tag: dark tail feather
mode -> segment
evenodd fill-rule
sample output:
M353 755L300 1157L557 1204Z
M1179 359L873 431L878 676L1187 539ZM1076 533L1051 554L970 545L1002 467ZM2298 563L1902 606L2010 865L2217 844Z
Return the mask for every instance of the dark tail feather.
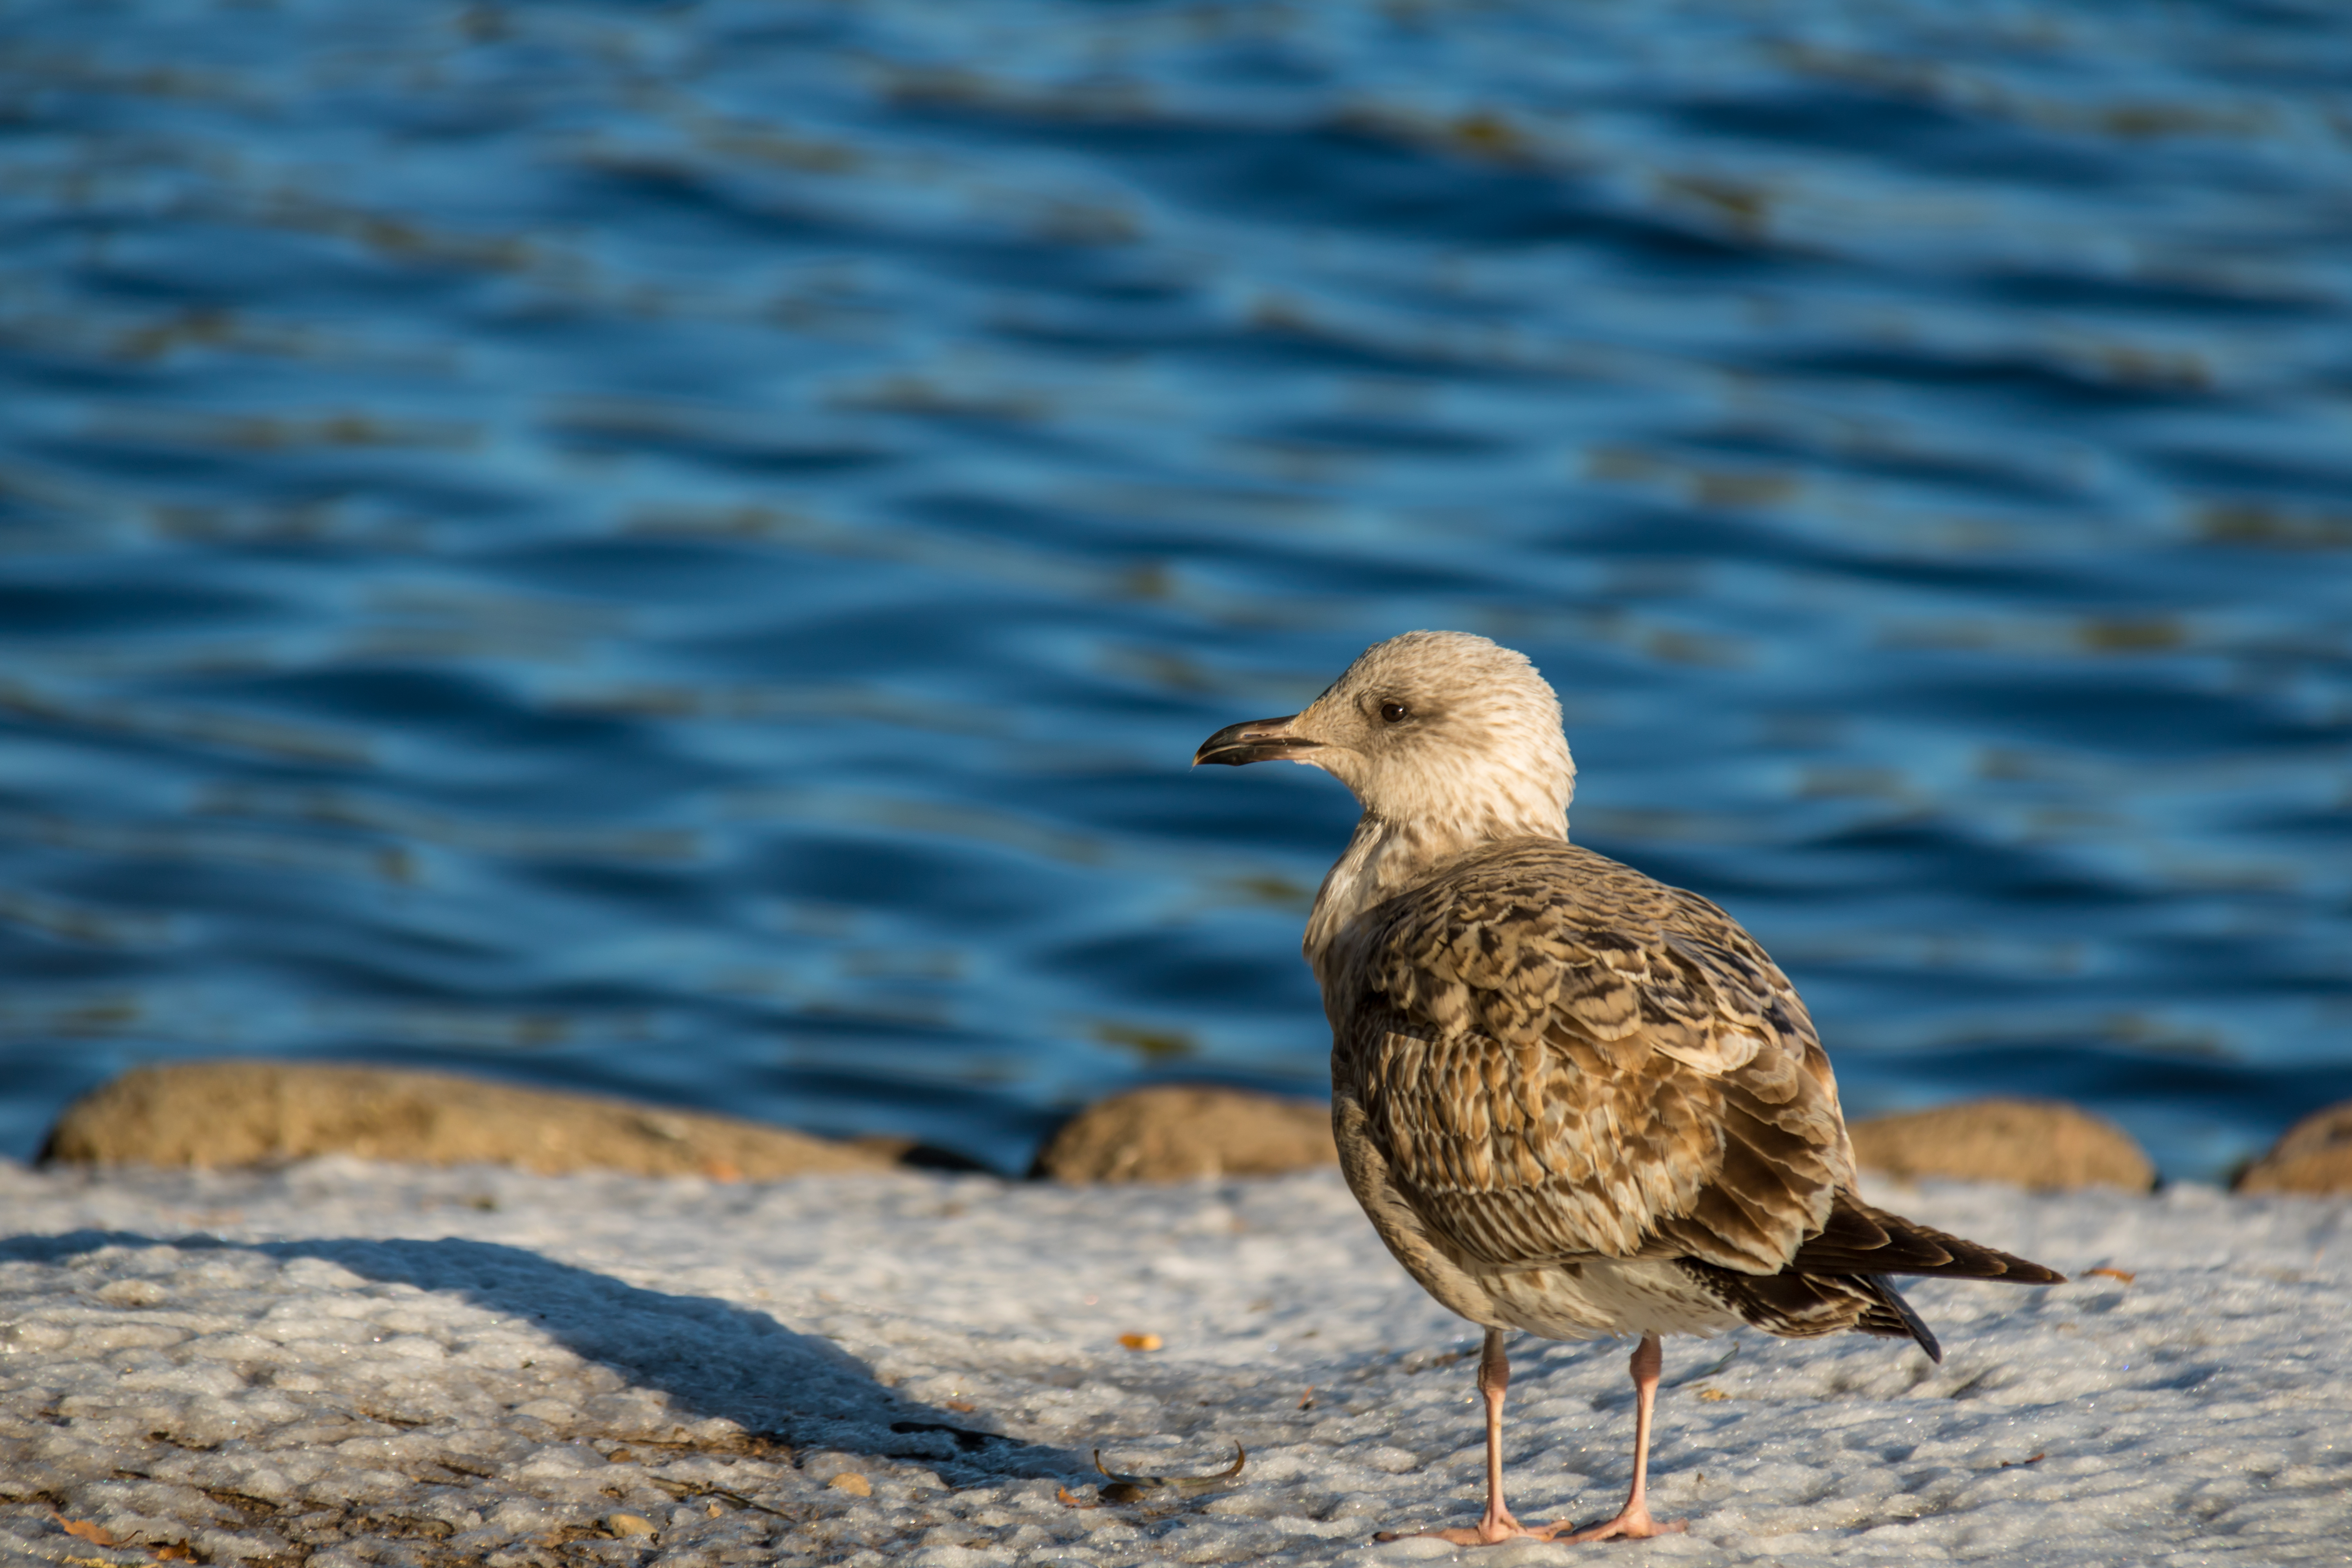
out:
M2042 1266L1928 1227L1865 1204L1850 1193L1839 1192L1823 1231L1800 1246L1789 1267L1808 1272L1871 1275L1907 1274L1973 1279L2027 1284L2063 1283L2063 1276ZM1917 1322L1890 1289L1885 1289L1901 1315ZM1926 1333L1923 1324L1914 1331L1915 1339ZM1924 1348L1933 1343L1931 1337L1920 1340Z
M1770 1275L1745 1274L1685 1256L1677 1264L1746 1321L1780 1336L1804 1337L1846 1331L1912 1341L1935 1363L1942 1362L1940 1346L1933 1331L1891 1284L1889 1275L1920 1275L2030 1284L2058 1284L2064 1277L2038 1264L1941 1232L1868 1205L1849 1192L1838 1192L1824 1230L1801 1246L1784 1268Z
M1874 1275L1808 1273L1790 1268L1772 1275L1746 1275L1692 1258L1682 1258L1678 1265L1748 1322L1780 1336L1802 1338L1850 1331L1885 1337L1911 1339L1934 1361L1941 1361L1940 1346L1932 1331L1884 1277Z
M1939 1342L1931 1330L1885 1276L1865 1276L1855 1279L1853 1282L1861 1286L1900 1323L1900 1332L1906 1332L1934 1363L1940 1364L1942 1357ZM1889 1334L1892 1327L1878 1327L1878 1314L1873 1313L1863 1326L1864 1331Z

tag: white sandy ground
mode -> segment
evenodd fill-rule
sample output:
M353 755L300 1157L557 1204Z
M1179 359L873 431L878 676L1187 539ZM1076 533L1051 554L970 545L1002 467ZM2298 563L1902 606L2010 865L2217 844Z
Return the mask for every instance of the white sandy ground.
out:
M2048 1290L1923 1282L1911 1294L1948 1346L1943 1367L1891 1341L1671 1340L1654 1478L1659 1511L1691 1518L1690 1534L1633 1545L1459 1550L1424 1540L1375 1544L1374 1531L1472 1520L1481 1480L1471 1331L1428 1302L1387 1259L1335 1175L1145 1189L1072 1189L913 1174L750 1185L388 1167L331 1159L266 1174L0 1173L0 1563L146 1563L173 1542L216 1564L511 1564L1349 1563L1566 1561L2111 1563L2352 1562L2352 1203L2234 1199L2192 1185L2155 1196L2042 1196L1958 1185L1876 1194L1921 1218L2089 1277ZM1507 1455L1522 1518L1605 1515L1626 1485L1631 1420L1622 1342L1568 1347L1518 1340ZM1097 1497L1087 1450L1127 1470L1213 1470L1241 1440L1251 1459L1235 1486L1082 1509ZM61 1531L58 1518L93 1521L127 1544L108 1549ZM640 1515L653 1535L608 1536L614 1513ZM1121 1349L1124 1332L1161 1335L1157 1353ZM864 1476L871 1496L825 1484L845 1469Z

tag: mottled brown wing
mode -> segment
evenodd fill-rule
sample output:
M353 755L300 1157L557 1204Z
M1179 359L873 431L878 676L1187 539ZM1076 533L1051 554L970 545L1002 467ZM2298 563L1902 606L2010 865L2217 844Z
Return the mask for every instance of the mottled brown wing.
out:
M1853 1175L1832 1077L1810 1020L1785 977L1742 929L1712 904L1564 842L1526 838L1479 852L1373 913L1334 1009L1336 1087L1357 1099L1401 1191L1436 1237L1465 1258L1499 1269L1601 1256L1687 1256L1746 1273L1777 1270L1829 1219L1833 1192Z

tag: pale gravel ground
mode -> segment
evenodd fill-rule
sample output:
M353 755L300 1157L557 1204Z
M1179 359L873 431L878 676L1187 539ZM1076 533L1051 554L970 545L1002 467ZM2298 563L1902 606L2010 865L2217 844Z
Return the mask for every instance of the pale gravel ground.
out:
M61 1531L51 1510L224 1564L869 1563L1385 1563L1455 1555L1440 1542L1372 1543L1378 1528L1465 1521L1476 1512L1480 1460L1467 1327L1434 1308L1389 1262L1334 1175L1154 1189L1072 1189L911 1175L743 1186L321 1163L262 1175L0 1173L0 1563L152 1563L140 1544L105 1549ZM2195 1186L2148 1198L1940 1187L1875 1194L1920 1218L2077 1273L2102 1265L2135 1273L2040 1290L1921 1283L1912 1297L1946 1340L1945 1365L1883 1340L1671 1342L1655 1465L1660 1510L1691 1517L1688 1536L1602 1548L1513 1546L1463 1555L1492 1566L1605 1554L1611 1561L2092 1563L2352 1563L2352 1203L2234 1199ZM1631 1423L1622 1345L1558 1346L1519 1340L1508 1454L1521 1517L1606 1514L1624 1488ZM1078 1510L1096 1496L1087 1449L1127 1469L1210 1470L1241 1440L1252 1457L1239 1485L1199 1497ZM652 1538L608 1539L599 1522L620 1511L652 1521ZM824 1484L845 1469L868 1479L870 1498ZM1163 1336L1156 1354L1119 1348L1128 1331Z

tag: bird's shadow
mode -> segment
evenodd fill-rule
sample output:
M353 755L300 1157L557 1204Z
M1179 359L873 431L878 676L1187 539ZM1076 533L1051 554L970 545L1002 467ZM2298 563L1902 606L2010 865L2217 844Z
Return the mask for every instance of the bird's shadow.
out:
M337 1238L239 1243L205 1236L161 1238L132 1233L84 1230L67 1234L0 1237L0 1261L55 1262L108 1248L164 1247L325 1260L363 1279L458 1297L499 1317L530 1324L579 1356L610 1368L632 1385L666 1394L676 1416L688 1422L717 1416L796 1448L821 1447L929 1463L952 1481L1023 1477L1071 1477L1087 1468L1079 1455L959 1424L951 1414L903 1397L879 1382L867 1365L829 1340L793 1330L771 1316L717 1299L647 1289L515 1247L467 1239Z

